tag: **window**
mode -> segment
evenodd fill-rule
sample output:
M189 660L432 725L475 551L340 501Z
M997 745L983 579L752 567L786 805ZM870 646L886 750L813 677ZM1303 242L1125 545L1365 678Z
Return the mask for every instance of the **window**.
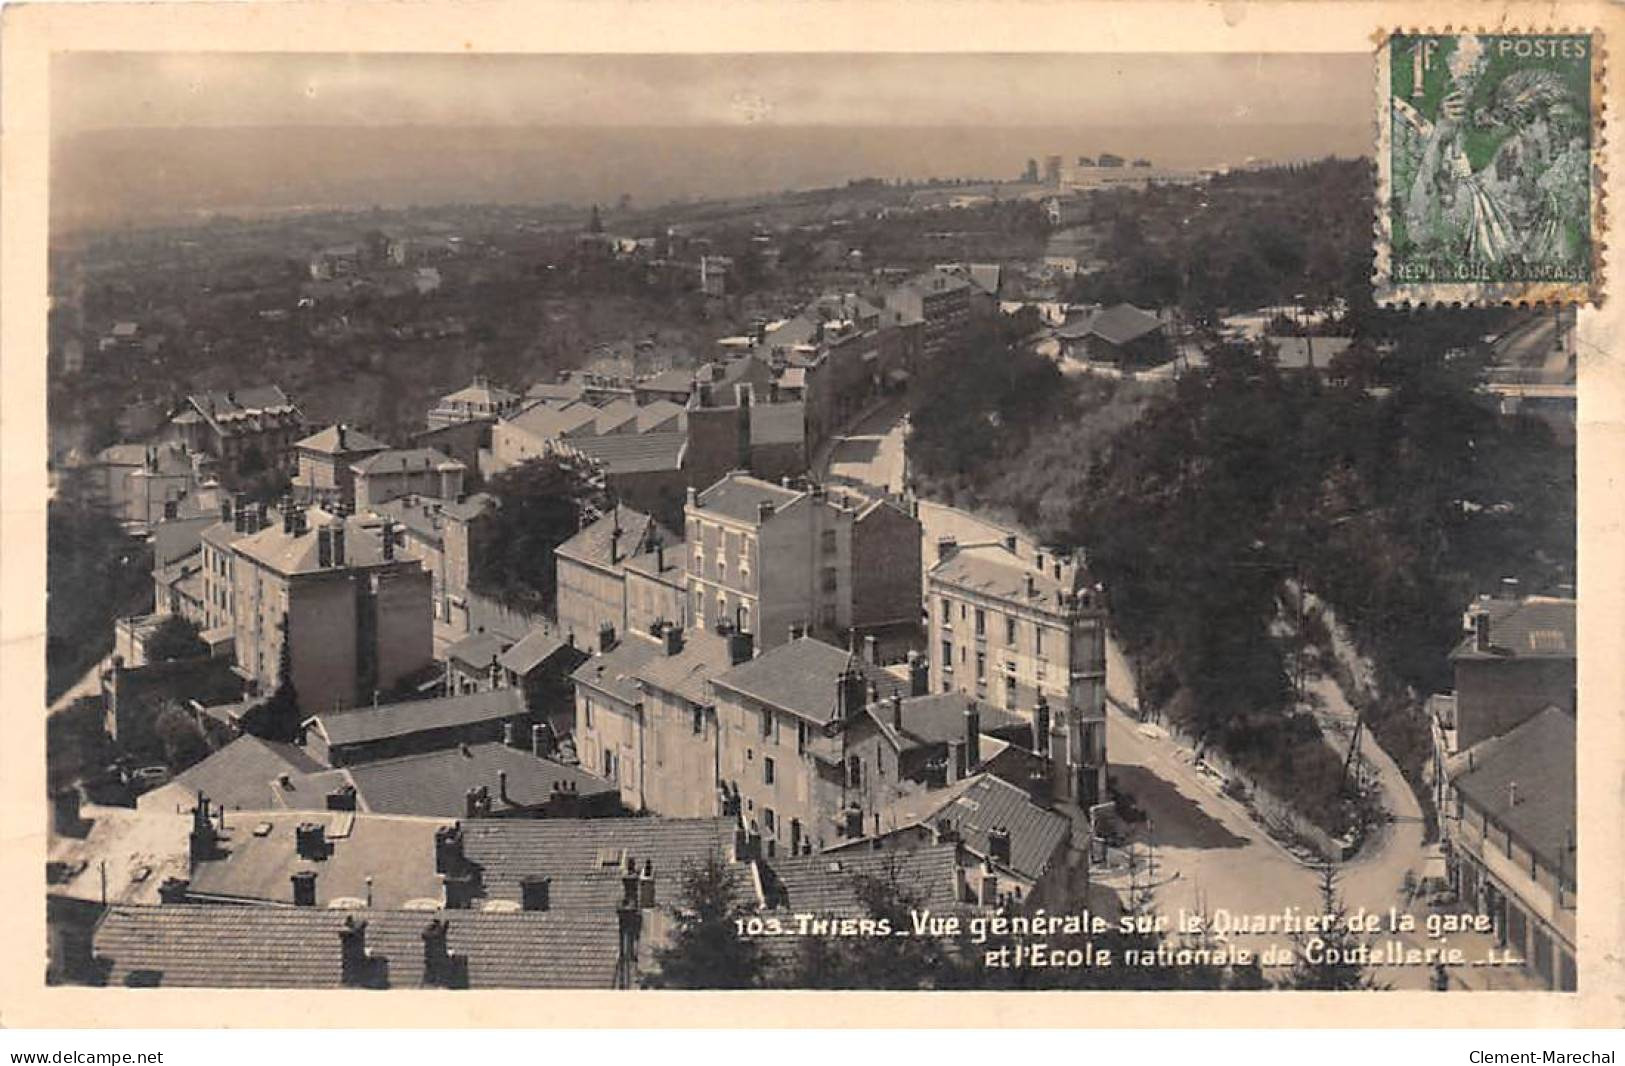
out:
M738 627L741 632L751 632L750 625L751 627L750 609L748 605L742 605L737 609L738 621Z
M975 613L975 635L980 638L985 637L986 633L986 614L983 609L978 608Z
M835 628L836 622L836 609L834 605L830 604L822 607L820 611L820 620L821 624L826 630Z
M703 591L696 587L693 593L693 623L696 629L704 629L704 598Z
M604 776L610 781L618 783L617 772L617 762L614 751L606 748L603 753L604 767Z
M1017 703L1017 682L1014 675L1006 675L1005 680L1005 708L1015 710Z
M704 710L700 707L695 707L692 711L692 733L696 736L701 736L704 732Z
M852 756L848 761L848 787L855 789L862 787L862 766L861 759L857 756Z
M776 815L772 808L764 808L762 815L762 822L765 833L770 834L776 833Z
M941 642L941 662L945 670L952 670L953 654L953 645L951 641L945 640Z
M1008 616L1005 620L1005 643L1008 647L1015 648L1017 641L1017 624L1015 619Z
M726 620L728 616L727 602L725 596L719 595L717 599L717 608L715 618L716 623L720 623Z
M837 549L836 538L836 532L833 530L824 530L821 534L821 550L825 555L835 554Z
M765 757L763 765L764 775L764 785L772 785L775 783L775 765L774 760L770 757Z
M798 720L797 725L797 748L798 754L803 754L806 752L809 735L808 727L805 721Z
M1035 645L1034 650L1036 655L1041 657L1044 653L1044 642L1043 637L1044 631L1042 626L1035 626Z
M985 653L978 651L976 654L976 671L975 675L978 682L985 681L986 665L986 658Z
M825 592L833 592L837 591L838 585L838 577L836 568L832 567L825 567L822 571L822 590Z
M771 736L772 730L773 716L771 710L764 708L761 713L761 733L764 738Z
M586 728L591 729L593 725L592 703L590 699L585 699L583 703L584 723Z

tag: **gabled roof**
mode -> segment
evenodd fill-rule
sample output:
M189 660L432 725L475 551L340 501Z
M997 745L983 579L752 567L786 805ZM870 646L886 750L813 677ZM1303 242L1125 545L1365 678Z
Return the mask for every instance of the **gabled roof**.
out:
M594 424L597 434L607 434L630 423L636 424L639 416L639 407L631 400L622 397L598 409Z
M893 704L888 700L869 705L868 713L881 728L883 733L904 749L945 744L954 740L964 740L966 735L965 712L972 705L977 709L979 734L1023 726L1024 722L1001 709L981 702L961 691L912 697L905 696L902 700L902 732L900 737L893 727Z
M635 671L635 676L649 686L681 697L694 705L709 705L713 702L708 680L732 667L728 640L712 632L698 630L683 634L683 646L676 655L658 654L647 660Z
M556 406L550 401L529 408L507 420L507 424L543 440L561 437L596 423L598 409L589 404L574 401L563 406Z
M565 649L577 656L585 655L568 644L565 638L555 632L537 627L532 629L498 657L499 666L522 676L526 675Z
M557 548L555 555L574 561L607 569L618 565L630 557L649 549L657 536L668 542L674 539L651 517L632 508L617 504ZM579 637L596 639L596 634L578 634Z
M415 470L441 470L466 469L465 465L432 448L416 448L412 449L394 449L378 452L351 464L351 469L360 474L369 475L383 475L409 472Z
M650 817L636 818L510 820L478 819L463 823L464 855L480 867L489 898L518 900L520 878L537 875L551 877L549 908L565 911L611 909L622 894L621 878L627 859L635 862L640 873L646 862L652 864L658 907L668 907L676 900L685 869L714 855L727 859L735 836L733 818L687 819Z
M387 450L391 446L351 427L341 424L333 424L297 442L296 447L324 454L335 455Z
M498 721L525 713L523 695L519 690L504 688L484 692L337 711L316 715L309 719L326 736L330 746L370 743L434 730L463 727Z
M882 699L905 687L904 683L883 669L863 661L861 656L838 648L811 637L803 637L780 645L745 663L713 678L713 687L725 688L820 724L833 721L837 708L837 682L850 663L875 685Z
M610 475L680 470L687 443L687 433L680 430L574 438L569 441L569 447Z
M1057 851L1071 836L1071 822L1066 816L1035 805L1026 791L990 774L982 774L973 779L968 786L922 820L924 824L950 827L956 830L967 849L983 857L988 856L988 834L1001 826L1009 831L1011 839L1010 869L1034 882L1045 873Z
M443 397L444 403L481 404L499 407L517 402L520 396L506 389L476 380L475 382Z
M244 734L178 775L167 784L140 797L137 805L141 810L168 811L191 808L201 791L212 803L231 809L266 809L274 805L273 789L280 774L316 773L325 767L297 745L267 741Z
M635 384L634 389L655 392L678 393L688 394L692 389L694 384L693 371L689 369L670 368Z
M370 910L363 915L326 909L173 904L150 907L115 906L99 926L94 941L97 956L109 961L108 985L232 988L336 988L343 985L339 934L349 916L366 919L366 948L379 960L382 983L391 988L425 988L423 932L433 918L448 922L448 950L467 960L467 983L472 989L610 988L615 986L619 955L618 919L614 911L492 913L472 911L443 912Z
M956 893L958 873L957 846L951 842L910 849L840 850L810 855L767 859L764 863L764 890L768 905L823 916L867 916L868 908L858 894L864 878L894 884L916 899L920 908L941 912L951 911L961 902Z
M1547 707L1506 734L1483 741L1451 759L1451 781L1465 801L1478 808L1551 867L1575 873L1577 857L1569 848L1577 826L1575 719L1556 707Z
M1060 611L1062 594L1072 591L1063 581L1054 578L1052 568L1041 571L1035 566L1026 564L1001 543L962 546L930 568L928 574L929 580L975 591L985 595L1027 604L1037 610ZM1030 575L1033 585L1033 596L1027 596L1027 581Z
M484 671L507 650L513 645L514 641L503 635L486 631L478 631L463 638L449 646L446 653L448 661L468 667L476 671Z
M573 786L582 798L619 792L614 784L586 772L498 742L464 744L448 749L358 764L338 771L356 789L361 810L371 813L457 819L466 815L468 789L488 788L495 815L511 808L534 808L547 803L557 785ZM294 789L324 795L339 783L293 778ZM507 776L508 802L504 802L499 792L500 774Z
M1162 322L1154 315L1125 302L1092 314L1086 319L1062 328L1056 335L1064 339L1079 339L1086 336L1095 336L1113 345L1122 346L1162 328Z
M1576 600L1542 596L1531 596L1520 600L1486 598L1471 604L1469 611L1482 611L1489 616L1490 649L1480 652L1472 635L1464 639L1451 655L1455 660L1490 660L1535 658L1546 659L1575 659L1577 651Z
M663 652L663 647L652 640L629 633L623 641L608 652L596 655L579 666L572 674L572 680L579 685L585 685L607 694L627 705L636 705L642 698L636 679L637 673L648 660ZM578 639L597 640L597 633L588 638L578 633Z
M668 400L662 399L639 408L637 419L637 432L644 433L672 427L673 420L682 420L685 415L685 408Z
M756 524L760 522L760 504L768 503L778 510L805 495L800 491L782 487L747 474L735 472L728 475L698 494L698 505L706 511L715 512L740 521Z

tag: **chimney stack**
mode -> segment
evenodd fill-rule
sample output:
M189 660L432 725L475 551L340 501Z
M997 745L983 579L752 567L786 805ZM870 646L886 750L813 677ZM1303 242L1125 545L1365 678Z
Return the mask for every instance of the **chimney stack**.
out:
M874 666L880 666L880 660L877 637L873 634L867 634L864 638L865 661Z
M1519 596L1520 581L1515 577L1509 576L1501 577L1501 591L1503 598L1510 600L1517 600Z
M988 856L990 860L1008 866L1011 861L1011 834L1007 827L1001 825L990 831L988 835Z
M964 712L966 773L970 773L980 762L980 723L979 704L973 699L968 702Z
M158 890L160 903L165 904L183 903L187 901L189 889L189 880L172 876L163 878Z
M373 960L366 946L367 920L357 919L353 914L347 916L339 932L341 956L341 982L348 987L368 984Z
M294 906L302 907L314 907L316 903L316 889L317 871L304 869L298 871L291 875L292 893Z
M665 568L664 559L664 545L662 540L657 538L654 546L656 557L656 568L657 574L663 573Z
M638 883L638 899L640 909L653 909L656 905L656 882L651 859L646 859Z
M937 559L939 562L951 556L957 549L957 538L950 536L939 537L937 543Z
M945 765L944 780L945 785L952 784L962 779L965 775L964 743L961 739L955 738L948 741Z
M736 629L728 635L729 659L731 665L738 666L748 661L753 657L754 649L754 642L753 635Z
M395 542L394 537L394 521L386 519L381 532L381 538L382 556L385 561L392 561L394 557Z
M466 957L450 952L449 945L449 922L443 919L432 919L422 931L424 972L424 983L429 986L443 988L466 988Z
M681 626L673 625L667 625L662 634L664 651L667 656L675 656L683 650L684 644L683 631Z
M849 665L837 679L837 719L844 721L854 721L862 709L867 691L867 682L861 672Z
M803 623L797 622L792 622L789 627L789 639L793 641L801 639L805 636L805 627Z
M441 874L461 872L465 864L462 829L459 822L436 829L434 836L435 858L435 871Z
M1487 611L1482 609L1473 614L1475 649L1480 652L1487 652L1491 650L1492 644L1491 620Z
M776 510L775 505L770 501L759 501L758 508L758 524L764 524L771 520Z
M338 811L355 811L357 807L357 796L355 787L351 784L345 784L328 792L326 798L326 809Z
M518 731L517 724L512 720L503 721L502 727L503 735L503 744L507 747L512 748L516 748L520 746L518 742Z
M892 723L894 731L901 734L903 729L903 698L900 692L894 691L890 698L892 714Z
M550 877L535 875L527 875L520 878L521 905L524 911L547 911L550 907L550 891L551 881Z
M325 859L328 854L328 847L325 835L325 825L315 822L302 822L296 828L296 848L298 855L302 858L313 860Z
M1017 536L1013 533L1007 533L1004 538L1004 546L1007 551L1013 554L1017 554Z
M508 787L508 776L506 770L499 770L498 775L498 795L503 804L512 805L513 803L509 796Z

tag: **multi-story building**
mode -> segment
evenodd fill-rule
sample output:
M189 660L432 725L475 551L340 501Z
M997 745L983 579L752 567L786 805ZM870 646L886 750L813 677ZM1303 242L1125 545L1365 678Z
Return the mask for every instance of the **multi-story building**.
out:
M445 396L427 414L428 426L432 428L476 420L493 420L517 414L521 406L521 398L518 394L492 384L484 377L475 377L470 385Z
M406 495L436 497L443 500L456 500L462 496L465 465L433 449L379 450L352 464L350 469L354 482L354 507L360 511Z
M961 546L949 538L938 543L938 560L926 575L926 598L931 671L941 691L959 691L1031 720L1042 695L1065 727L1052 756L1068 768L1071 788L1066 797L1086 808L1103 799L1106 758L1105 715L1105 607L1100 589L1089 581L1085 566L1058 554L1039 552L1023 559L1013 536L1001 542Z
M171 418L167 431L169 438L181 442L190 452L213 457L227 476L249 475L266 468L288 470L294 467L294 443L304 434L304 419L300 410L275 384L232 390L206 392L189 396L183 408Z
M901 322L922 322L921 355L928 360L938 356L960 339L971 318L971 285L964 279L933 270L906 281L886 293L885 301L888 308L898 313Z
M676 540L650 516L618 504L555 550L557 581L556 615L560 632L583 648L600 642L600 634L607 632L611 643L627 633L626 561L652 550L656 544Z
M688 599L684 561L687 557L684 543L678 540L668 545L657 540L653 549L627 559L624 566L625 578L625 633L654 633L657 626L669 624L690 628L686 610Z
M685 513L690 623L697 629L714 629L722 622L755 635L760 646L769 649L789 639L793 627L839 639L876 632L897 640L897 629L917 624L919 616L919 535L917 522L894 504L844 489L779 485L734 472L702 492L692 492Z
M217 558L229 557L223 577L230 581L226 609L233 626L235 665L264 694L279 685L284 640L288 643L293 683L301 705L308 712L369 702L379 693L387 693L432 665L431 577L416 560L396 554L394 532L387 520L336 517L318 509L285 509L279 523L264 523L257 511L240 532L205 537Z
M352 465L375 454L389 451L389 445L339 422L297 442L295 448L299 470L292 482L296 500L325 504L340 504L349 509L355 508L355 486Z

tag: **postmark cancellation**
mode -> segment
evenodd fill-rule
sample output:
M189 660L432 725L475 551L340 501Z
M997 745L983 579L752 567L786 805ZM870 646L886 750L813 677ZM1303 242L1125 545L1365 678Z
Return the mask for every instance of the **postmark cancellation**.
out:
M1594 303L1602 299L1602 80L1604 61L1600 35L1589 31L1394 33L1382 41L1377 53L1378 163L1375 297L1387 304Z

